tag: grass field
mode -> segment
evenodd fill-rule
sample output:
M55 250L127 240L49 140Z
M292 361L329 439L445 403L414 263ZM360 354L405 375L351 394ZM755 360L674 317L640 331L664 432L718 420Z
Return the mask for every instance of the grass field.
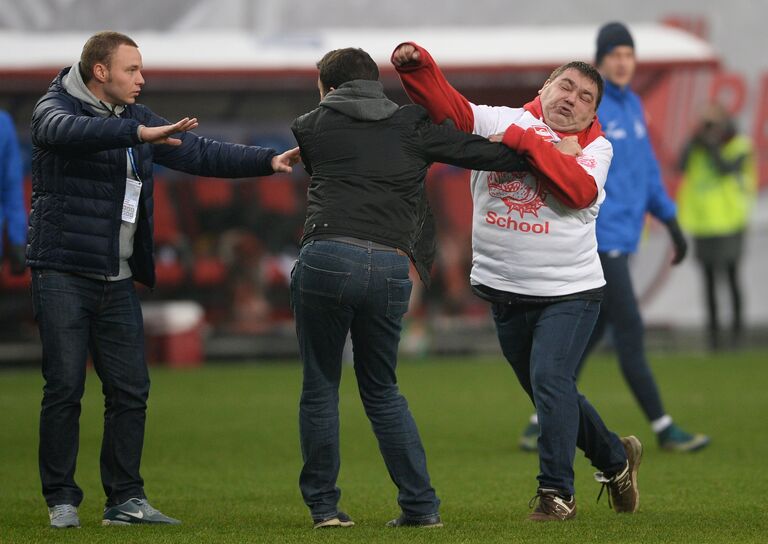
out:
M86 494L80 512L83 527L79 530L49 530L37 472L37 426L42 380L37 371L0 372L0 543L75 542L239 543L244 542L416 542L659 543L768 542L768 508L763 497L768 488L766 414L768 410L768 352L753 352L712 356L654 356L654 368L669 412L688 429L706 431L714 438L709 449L688 456L661 452L609 356L594 357L580 384L614 431L638 436L647 448L639 476L641 503L639 514L619 516L610 510L605 500L595 503L599 487L586 460L578 453L576 462L578 518L565 524L534 524L526 521L528 499L536 492L537 457L517 451L515 441L531 410L507 365L498 359L445 359L401 362L400 380L424 439L434 486L441 497L444 530L385 529L382 524L398 514L395 489L388 477L356 392L353 373L347 368L342 385L342 506L358 523L352 529L313 531L297 487L300 458L297 435L297 409L301 372L298 364L211 365L191 372L154 368L142 473L150 501L161 510L184 521L181 527L100 527L103 499L98 470L102 399L97 376L90 372L81 421L81 443L77 479Z

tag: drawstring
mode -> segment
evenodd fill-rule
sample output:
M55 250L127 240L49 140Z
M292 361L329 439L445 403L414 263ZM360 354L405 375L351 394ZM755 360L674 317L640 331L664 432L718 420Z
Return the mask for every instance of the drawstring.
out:
M111 107L107 104L100 100L99 99L99 103L109 112L109 117L119 117L115 110L117 106Z

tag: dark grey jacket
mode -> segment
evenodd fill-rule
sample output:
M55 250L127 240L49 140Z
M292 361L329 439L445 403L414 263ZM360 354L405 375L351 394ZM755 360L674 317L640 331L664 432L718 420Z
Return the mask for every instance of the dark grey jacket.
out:
M294 120L292 129L301 149L303 162L311 177L308 193L308 207L302 244L314 238L340 235L356 237L381 243L401 249L409 254L425 284L429 286L429 273L435 252L434 225L425 194L425 179L429 166L436 161L478 170L516 171L529 169L527 161L503 145L490 142L484 138L433 124L425 108L415 105L399 106L387 99L379 81L354 80L343 84L323 98L318 108Z

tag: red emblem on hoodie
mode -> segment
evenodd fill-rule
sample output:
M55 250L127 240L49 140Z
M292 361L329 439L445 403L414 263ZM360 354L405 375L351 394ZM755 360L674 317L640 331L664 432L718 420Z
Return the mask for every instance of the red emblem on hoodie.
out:
M525 217L526 212L538 218L538 210L545 205L546 193L532 172L522 171L518 172L489 172L488 181L489 194L494 197L499 198L505 203L508 209L506 214L511 214L513 210L518 212L521 219Z
M583 167L588 170L594 170L597 166L597 161L594 157L582 155L577 157L576 156L576 161Z

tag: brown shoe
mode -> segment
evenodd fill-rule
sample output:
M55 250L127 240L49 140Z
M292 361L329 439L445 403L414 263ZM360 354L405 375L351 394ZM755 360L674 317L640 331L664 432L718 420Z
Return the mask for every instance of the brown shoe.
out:
M536 494L529 503L529 508L533 508L534 503L538 502L533 512L527 518L532 521L564 521L572 519L576 516L576 510L575 497L572 496L568 499L561 497L557 490L539 488Z
M639 440L634 435L620 439L627 455L627 463L622 470L610 477L606 477L602 472L595 473L595 477L598 482L602 483L602 487L598 496L598 502L606 486L609 490L608 499L609 505L618 513L633 513L637 511L639 506L639 492L637 482L637 473L642 457L643 448Z

